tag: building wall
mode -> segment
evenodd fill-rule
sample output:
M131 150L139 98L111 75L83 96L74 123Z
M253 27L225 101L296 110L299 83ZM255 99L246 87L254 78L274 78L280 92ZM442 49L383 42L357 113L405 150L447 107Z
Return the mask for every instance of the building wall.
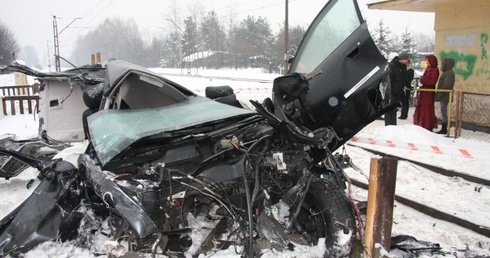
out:
M490 42L490 0L466 0L446 3L436 6L435 19L436 42L435 43L435 53L439 60L445 57L452 57L457 61L454 70L456 74L456 80L455 89L468 92L490 95L490 62L489 58Z

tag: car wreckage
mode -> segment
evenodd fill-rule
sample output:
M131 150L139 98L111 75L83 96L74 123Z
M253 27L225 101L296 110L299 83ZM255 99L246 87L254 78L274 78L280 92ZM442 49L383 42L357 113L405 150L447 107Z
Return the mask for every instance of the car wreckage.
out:
M103 65L86 66L56 73L43 73L18 64L7 66L2 70L22 72L36 77L42 85L51 78L64 78L73 87L82 89L86 110L80 117L83 122L87 146L75 162L47 155L30 155L20 151L20 144L3 144L0 153L5 157L0 175L8 179L17 175L23 170L11 160L17 160L39 170L40 184L21 205L0 221L0 255L16 255L27 251L45 241L73 241L78 246L90 246L97 231L125 246L126 252L174 255L185 254L193 243L189 215L203 215L216 222L212 231L194 254L211 252L234 245L238 253L248 257L260 256L266 250L291 250L297 245L317 245L320 239L325 239L325 257L346 257L352 252L357 230L359 217L346 190L346 180L341 167L333 153L361 129L394 107L389 101L389 84L386 59L382 56L372 39L355 0L330 0L309 27L287 74L274 79L271 97L261 102L251 100L254 109L243 108L227 90L210 88L208 96L199 96L186 88L147 69L121 60L111 60ZM39 139L46 145L55 145L62 152L70 149L49 137L49 132L42 131Z

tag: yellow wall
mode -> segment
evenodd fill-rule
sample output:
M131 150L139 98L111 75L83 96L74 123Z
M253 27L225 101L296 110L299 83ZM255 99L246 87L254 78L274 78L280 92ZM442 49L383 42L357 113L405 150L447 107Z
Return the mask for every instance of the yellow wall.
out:
M437 6L435 14L435 30L436 32L435 53L439 60L445 57L452 57L457 61L454 69L456 76L456 80L455 89L467 92L486 94L490 94L490 5L490 0L467 0L465 1L459 1Z

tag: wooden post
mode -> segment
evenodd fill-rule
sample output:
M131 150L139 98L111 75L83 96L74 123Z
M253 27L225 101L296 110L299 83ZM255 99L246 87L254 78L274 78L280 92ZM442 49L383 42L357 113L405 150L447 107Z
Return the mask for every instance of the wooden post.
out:
M100 52L96 52L96 63L99 64L101 63L101 53Z
M366 247L364 257L371 257L375 258L382 257L382 249L390 252L392 223L393 219L393 212L395 197L396 176L397 168L397 160L392 158L372 158L370 165L370 173L368 195L368 203L366 219L366 227L364 241Z
M92 65L95 64L96 60L95 59L95 55L93 52L91 55L91 63Z
M1 101L0 110L0 119L4 117L6 114L5 106L6 104L4 100L4 97L2 96L0 96L0 103Z
M18 72L14 72L14 77L15 85L26 85L27 83L27 75L23 73Z

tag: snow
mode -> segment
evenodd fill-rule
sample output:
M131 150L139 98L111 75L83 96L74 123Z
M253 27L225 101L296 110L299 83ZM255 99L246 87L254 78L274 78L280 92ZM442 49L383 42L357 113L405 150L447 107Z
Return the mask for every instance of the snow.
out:
M445 137L428 131L412 124L410 113L408 120L398 120L398 126L384 126L384 121L378 119L366 127L355 136L357 141L351 140L345 145L345 149L339 148L338 152L344 151L364 173L346 167L345 172L350 178L367 183L371 159L380 157L359 147L364 147L424 163L441 167L483 179L490 180L487 168L490 167L490 143L474 139ZM407 161L399 161L397 169L396 195L418 202L490 229L490 218L488 209L490 205L490 187L481 184L470 182L458 177L449 177L434 173ZM445 257L490 257L490 238L451 223L442 221L416 211L395 201L392 235L409 235L421 240L439 244L446 253ZM191 71L191 74L183 73L181 69L167 69L155 68L154 71L164 74L168 78L202 95L205 86L215 86L228 85L236 90L245 104L250 99L261 100L269 95L273 80L278 74L266 74L256 70L207 70ZM0 204L0 217L4 216L27 196L34 187L29 189L25 187L28 181L36 178L37 173L32 169L28 169L18 176L9 180L0 180L0 194L4 197ZM19 140L37 137L38 117L31 115L17 115L0 118L0 139L9 135L15 135L15 139ZM27 253L24 257L96 257L93 253L68 243L47 242L40 245ZM299 246L295 251L278 253L271 251L262 257L319 257L322 252L321 247L307 247ZM367 191L351 185L352 198L359 201L367 201ZM215 253L212 257L238 257L233 246L228 249ZM112 245L108 242L103 239L95 243L100 244L99 250L106 250ZM73 146L74 152L79 153L83 151L84 146L82 142ZM0 82L9 81L6 75L0 75ZM393 252L390 257L398 257ZM423 257L442 257L436 255ZM206 227L204 223L197 227Z

